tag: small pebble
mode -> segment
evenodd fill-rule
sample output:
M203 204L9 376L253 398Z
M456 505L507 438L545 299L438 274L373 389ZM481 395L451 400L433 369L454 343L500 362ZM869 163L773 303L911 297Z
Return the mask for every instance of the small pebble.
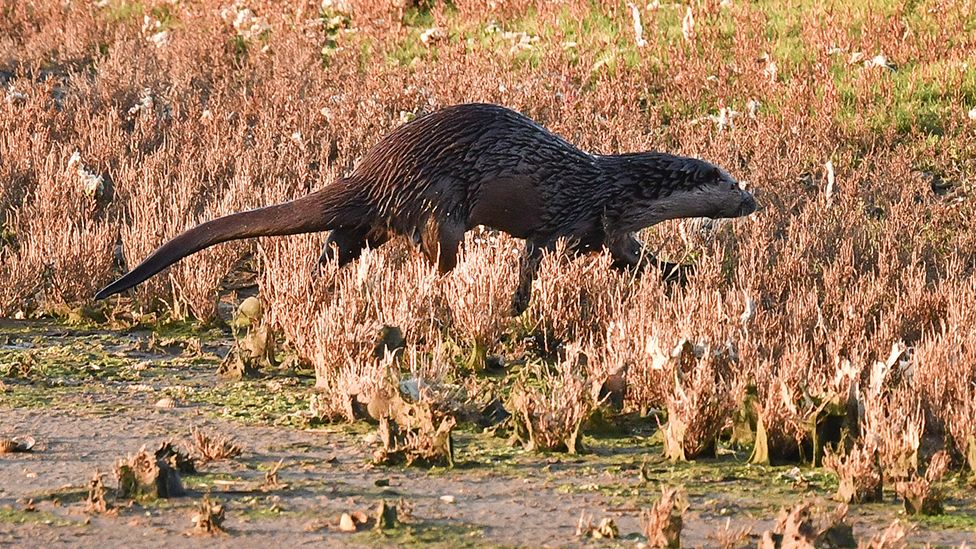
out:
M346 532L356 532L356 526L354 521L349 513L343 513L340 518L338 527L339 531Z

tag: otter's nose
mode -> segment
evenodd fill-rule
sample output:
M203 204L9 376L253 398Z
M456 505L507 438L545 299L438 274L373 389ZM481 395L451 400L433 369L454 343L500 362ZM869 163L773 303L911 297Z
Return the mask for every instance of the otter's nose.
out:
M754 196L749 191L741 190L742 198L738 215L741 216L746 216L756 211L758 207Z

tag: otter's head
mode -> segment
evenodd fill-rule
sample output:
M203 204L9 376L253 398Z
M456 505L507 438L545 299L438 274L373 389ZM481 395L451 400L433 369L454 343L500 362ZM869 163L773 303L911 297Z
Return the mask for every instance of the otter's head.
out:
M615 157L613 167L622 175L623 191L608 210L608 220L615 230L634 231L670 219L702 217L715 218L730 218L748 215L757 210L757 204L753 195L723 169L702 160L659 153L644 153Z
M672 202L678 217L734 218L748 215L756 211L757 204L753 195L741 184L722 168L697 159L687 159L688 175L683 185L676 186L669 197L664 198Z

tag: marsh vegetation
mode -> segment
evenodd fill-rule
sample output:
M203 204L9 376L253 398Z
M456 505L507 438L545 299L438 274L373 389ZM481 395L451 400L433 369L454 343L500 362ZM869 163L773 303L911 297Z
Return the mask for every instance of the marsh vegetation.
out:
M228 538L461 545L574 544L581 537L616 537L667 546L678 530L685 545L771 546L797 535L819 544L973 543L976 530L976 232L971 227L976 208L976 2L961 1L663 2L480 0L445 2L96 1L0 2L0 436L11 450L33 436L31 451L0 454L0 542L121 542L189 531ZM652 252L696 268L680 285L614 271L607 255L545 257L526 313L509 316L520 242L489 230L469 233L457 269L442 277L405 241L367 252L353 265L314 272L325 234L227 243L188 258L124 296L94 304L92 294L174 235L208 218L291 199L327 185L392 128L439 107L472 100L514 107L587 151L613 153L654 149L704 158L745 182L763 208L747 219L666 221L640 235ZM118 495L118 459L165 469L176 454L155 452L168 439L200 467L178 479L185 497L156 499Z

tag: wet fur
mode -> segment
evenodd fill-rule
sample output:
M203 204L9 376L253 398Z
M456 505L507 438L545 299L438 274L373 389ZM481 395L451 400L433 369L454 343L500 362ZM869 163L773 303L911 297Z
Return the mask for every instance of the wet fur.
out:
M653 152L605 156L586 153L517 112L496 105L468 104L445 108L401 126L372 148L352 173L317 192L291 202L227 216L196 226L165 244L134 269L96 294L98 300L135 286L181 258L220 242L243 238L332 230L320 260L336 260L341 266L357 258L365 247L375 248L396 235L411 238L442 273L456 266L458 248L465 232L480 224L526 240L513 308L516 313L525 309L542 252L553 248L559 238L568 238L572 250L580 252L609 248L616 266L641 268L649 263L671 269L644 252L633 232L664 220L685 217L733 217L754 212L756 203L726 172L702 160Z

